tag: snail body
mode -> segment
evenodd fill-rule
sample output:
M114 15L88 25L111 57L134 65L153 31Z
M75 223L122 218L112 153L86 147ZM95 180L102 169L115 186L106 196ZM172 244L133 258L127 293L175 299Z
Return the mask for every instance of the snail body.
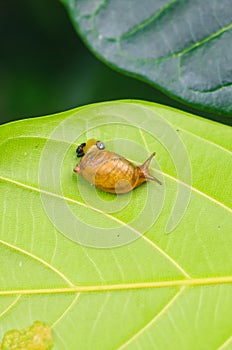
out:
M87 181L104 191L112 193L126 193L132 190L148 180L155 181L161 184L161 182L149 173L149 166L152 159L155 155L155 151L141 166L135 166L125 158L113 152L105 150L104 144L102 142L91 139L86 143L81 144L77 149L77 156L83 157L74 169L77 174L83 176Z

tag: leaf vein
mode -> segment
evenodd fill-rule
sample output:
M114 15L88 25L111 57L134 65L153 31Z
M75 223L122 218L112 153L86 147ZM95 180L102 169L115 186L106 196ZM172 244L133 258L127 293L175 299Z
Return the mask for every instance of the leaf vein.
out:
M17 303L21 297L20 293L11 304L0 313L0 318L6 315Z
M0 242L1 244L6 246L9 248L19 252L39 262L54 272L58 275L71 287L75 286L74 285L64 274L53 266L48 263L48 262L41 258L21 248L7 242L2 240L0 240Z
M0 179L6 182L8 182L16 185L25 189L31 190L36 192L64 200L87 208L97 212L122 225L126 227L140 237L150 245L168 260L186 277L188 278L190 277L184 269L168 254L162 249L158 246L152 241L144 235L143 235L138 231L129 225L115 217L96 208L84 203L78 201L71 198L50 192L31 186L25 184L18 181L14 180L1 176L0 175Z
M228 149L227 149L222 146L201 136L193 133L191 131L184 129L180 127L178 127L178 129L186 133L191 135L196 138L200 139L202 141L210 144L218 148L224 152L229 153L231 156L232 154L232 152Z
M176 0L170 0L167 4L157 11L152 15L143 21L142 21L134 26L134 27L130 29L122 35L115 39L119 40L123 39L135 34L135 33L144 28L151 23L151 22L160 17L160 15L164 15L163 14L170 6L176 2ZM112 38L111 39L112 41Z
M232 336L230 337L219 347L218 346L218 350L225 350L230 344L231 346L232 340Z
M54 328L68 313L73 307L76 303L80 296L80 293L77 293L75 297L67 308L66 307L64 311L61 315L52 325L51 327Z
M122 345L118 348L118 350L122 350L124 349L133 342L144 333L153 325L162 317L175 302L183 292L185 289L185 287L182 287L160 311L157 315L142 328L129 339Z

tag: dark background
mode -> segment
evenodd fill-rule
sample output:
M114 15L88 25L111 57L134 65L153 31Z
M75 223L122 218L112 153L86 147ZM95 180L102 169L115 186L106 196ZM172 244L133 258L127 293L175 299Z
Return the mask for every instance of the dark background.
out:
M64 7L58 0L26 0L14 1L0 1L0 36L1 40L0 63L0 123L22 118L46 115L58 112L86 104L101 101L128 98L135 98L153 101L172 106L217 120L219 116L195 110L168 97L147 84L114 71L98 60L85 46L75 31Z

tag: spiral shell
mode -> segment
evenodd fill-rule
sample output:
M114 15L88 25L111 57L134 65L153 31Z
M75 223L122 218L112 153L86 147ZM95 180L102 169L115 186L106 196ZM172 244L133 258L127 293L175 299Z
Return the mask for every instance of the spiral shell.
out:
M104 191L112 193L126 193L132 190L148 180L155 181L161 185L161 182L149 173L149 166L152 159L155 155L155 151L141 166L136 166L123 157L113 152L105 150L103 142L92 139L85 143L80 144L76 151L78 156L82 158L73 171L84 177L87 181Z

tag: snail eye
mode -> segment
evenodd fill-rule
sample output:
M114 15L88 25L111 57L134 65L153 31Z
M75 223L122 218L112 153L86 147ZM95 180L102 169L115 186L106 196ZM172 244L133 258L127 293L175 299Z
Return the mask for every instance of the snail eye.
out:
M97 141L96 145L99 150L101 150L105 149L105 146L103 142L99 141Z
M78 146L76 150L77 156L78 157L82 157L84 154L83 147L86 146L86 143L82 143L82 144Z

